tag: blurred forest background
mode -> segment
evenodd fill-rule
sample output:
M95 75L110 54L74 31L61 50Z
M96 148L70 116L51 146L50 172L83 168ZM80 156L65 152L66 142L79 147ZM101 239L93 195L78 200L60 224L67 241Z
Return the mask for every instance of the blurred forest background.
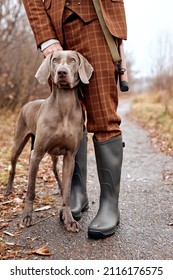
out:
M0 5L0 109L16 111L25 103L30 100L47 97L49 93L48 86L41 87L38 83L34 76L43 57L43 55L37 50L31 29L24 10L23 5L21 0L1 0ZM166 137L163 142L168 140L169 147L172 147L172 142L173 128L172 124L173 112L173 56L171 40L167 37L158 39L157 48L154 54L149 54L153 62L149 77L139 78L135 69L134 65L133 53L126 53L126 59L130 89L130 94L120 93L120 96L128 96L132 97L132 105L133 116L156 131L160 130L159 138ZM141 53L142 56L142 48Z
M13 110L30 100L35 99L41 97L45 97L47 91L43 87L39 87L38 83L34 77L37 69L40 63L44 56L37 50L31 30L24 10L23 5L21 0L1 0L0 5L0 108L9 108Z

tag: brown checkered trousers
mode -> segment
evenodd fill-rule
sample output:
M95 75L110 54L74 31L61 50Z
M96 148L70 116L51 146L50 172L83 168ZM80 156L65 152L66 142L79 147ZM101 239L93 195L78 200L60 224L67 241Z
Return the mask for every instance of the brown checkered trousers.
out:
M68 49L75 50L81 53L90 62L94 69L93 75L90 80L90 83L81 87L81 90L83 94L87 113L87 128L89 132L113 132L114 136L120 134L120 130L119 126L121 121L119 116L117 114L118 99L116 82L115 73L117 76L116 68L112 60L111 54L106 41L103 34L99 23L97 19L90 22L86 24L80 18L76 16L71 21L67 21L63 26L64 30L64 41L63 48Z

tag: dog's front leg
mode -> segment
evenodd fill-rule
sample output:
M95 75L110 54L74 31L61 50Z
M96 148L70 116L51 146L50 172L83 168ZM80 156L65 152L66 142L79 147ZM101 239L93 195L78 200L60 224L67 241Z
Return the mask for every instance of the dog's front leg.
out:
M29 226L31 225L32 220L32 216L33 204L35 196L35 186L36 178L40 161L41 161L42 157L35 155L37 154L33 151L31 154L30 160L29 175L28 182L28 186L27 193L25 199L25 204L23 214L23 221L24 225Z
M65 156L64 154L63 165L62 184L62 197L63 203L60 215L61 220L63 221L67 231L72 232L79 232L80 228L80 226L78 222L74 220L74 219L71 212L70 205L70 201L71 185L72 177L74 169L75 160L74 155L73 155L69 152L67 152Z

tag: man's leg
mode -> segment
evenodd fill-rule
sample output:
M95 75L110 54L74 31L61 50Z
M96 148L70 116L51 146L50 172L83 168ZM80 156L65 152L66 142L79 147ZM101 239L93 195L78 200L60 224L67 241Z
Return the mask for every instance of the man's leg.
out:
M84 98L87 114L87 128L89 132L94 132L94 144L96 159L99 180L101 189L100 202L98 213L89 227L88 232L89 237L96 238L104 238L114 233L119 220L119 214L118 203L120 187L120 183L122 160L122 139L120 127L121 120L117 113L118 99L117 86L116 84L117 70L112 61L112 58L100 26L98 20L94 20L87 25L77 18L63 27L66 35L65 48L75 50L84 55L94 68L94 72L89 84L81 87Z

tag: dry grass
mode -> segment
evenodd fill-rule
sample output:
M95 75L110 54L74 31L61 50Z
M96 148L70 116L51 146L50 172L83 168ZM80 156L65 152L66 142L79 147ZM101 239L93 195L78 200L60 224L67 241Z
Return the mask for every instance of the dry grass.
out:
M173 154L172 148L173 148L173 109L173 99L168 97L167 93L162 91L163 92L146 92L140 95L136 96L132 98L132 110L134 118L140 122L144 127L148 129L153 140L153 143L160 148L160 150L168 154Z

